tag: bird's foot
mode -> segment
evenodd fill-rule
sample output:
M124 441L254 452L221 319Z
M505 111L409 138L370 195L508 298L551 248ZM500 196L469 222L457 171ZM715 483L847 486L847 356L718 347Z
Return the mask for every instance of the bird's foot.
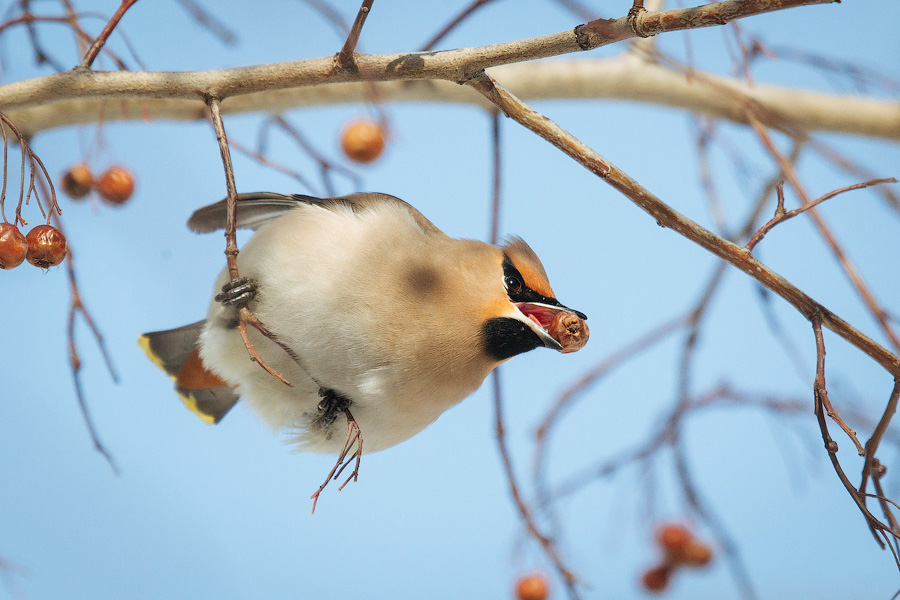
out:
M241 307L246 305L256 297L259 287L258 283L252 279L244 277L239 277L232 280L223 285L221 293L217 294L214 299L224 305Z
M343 408L342 411L346 417L348 426L345 440L337 460L325 480L311 497L313 501L312 512L314 513L319 496L330 481L338 479L344 470L351 462L355 463L351 474L339 488L340 492L351 480L356 481L358 476L363 446L363 441L360 428L348 408ZM343 396L338 396L349 402ZM354 452L350 452L355 447Z
M337 417L351 406L351 400L345 396L334 390L323 387L319 389L319 395L322 399L317 406L317 422L323 427L328 427L333 424Z

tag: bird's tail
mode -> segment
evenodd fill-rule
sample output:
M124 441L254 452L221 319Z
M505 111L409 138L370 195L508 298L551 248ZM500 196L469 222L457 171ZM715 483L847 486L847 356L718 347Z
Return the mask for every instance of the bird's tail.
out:
M218 423L236 403L239 397L234 389L204 366L199 355L198 339L206 321L199 322L174 329L143 334L137 342L151 360L171 377L175 383L176 392L187 407L204 421L210 424Z

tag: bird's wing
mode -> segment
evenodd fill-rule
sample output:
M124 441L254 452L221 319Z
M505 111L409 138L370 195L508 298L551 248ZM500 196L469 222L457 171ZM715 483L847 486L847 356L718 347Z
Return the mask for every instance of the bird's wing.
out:
M427 218L409 204L400 199L390 195L378 193L359 193L325 199L304 195L288 195L266 192L237 194L236 228L256 229L264 223L279 216L301 204L308 204L330 209L340 206L349 206L355 212L364 212L383 203L391 203L405 208L424 232L431 234L442 233ZM192 214L188 221L188 226L193 232L206 233L226 228L226 200L224 199L211 205L199 209Z

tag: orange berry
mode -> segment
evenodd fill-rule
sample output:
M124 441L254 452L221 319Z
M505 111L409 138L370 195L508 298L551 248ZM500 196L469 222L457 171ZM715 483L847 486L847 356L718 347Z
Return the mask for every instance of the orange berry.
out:
M713 554L711 548L707 545L699 541L693 540L673 556L680 563L693 566L705 566L711 562Z
M104 199L112 204L120 205L126 202L131 196L135 186L133 174L126 168L121 166L113 166L106 170L100 177L98 183L99 190Z
M357 162L364 163L372 162L380 156L385 146L384 132L378 124L367 120L358 120L350 123L344 128L341 138L342 149L348 158Z
M642 579L642 585L646 590L657 593L664 591L668 585L672 569L669 565L661 565L650 569L643 574Z
M677 524L667 524L658 528L656 534L656 538L661 547L668 552L678 552L689 544L693 540L693 535L684 526Z
M27 259L30 264L42 268L47 268L60 264L66 256L67 250L66 239L60 231L50 225L45 224L36 226L30 230L26 236L27 246Z
M78 200L84 198L90 191L94 183L93 175L86 165L77 165L72 167L64 173L61 183L61 186L64 192L73 199Z
M526 575L519 578L516 583L516 597L520 600L546 600L549 594L549 583L544 575L535 573L535 574Z
M14 224L3 222L0 225L0 269L11 269L16 267L24 261L27 255L28 245L25 237Z

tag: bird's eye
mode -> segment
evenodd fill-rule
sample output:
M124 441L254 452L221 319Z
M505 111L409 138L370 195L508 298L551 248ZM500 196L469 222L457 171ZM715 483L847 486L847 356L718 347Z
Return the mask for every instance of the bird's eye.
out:
M516 277L512 276L507 276L505 279L505 284L509 292L515 293L521 291L523 287L523 285L520 279Z

